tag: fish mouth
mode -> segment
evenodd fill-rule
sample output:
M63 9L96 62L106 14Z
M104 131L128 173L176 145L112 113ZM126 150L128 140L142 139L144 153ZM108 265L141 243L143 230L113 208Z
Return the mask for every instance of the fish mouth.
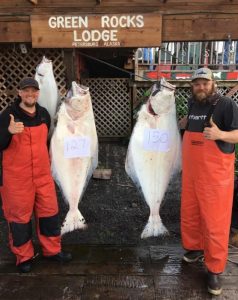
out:
M40 76L41 77L45 76L44 75L40 73L39 72L39 65L36 69L36 74Z
M149 113L150 114L154 116L157 116L159 114L155 113L154 109L153 109L151 104L149 100L147 108Z

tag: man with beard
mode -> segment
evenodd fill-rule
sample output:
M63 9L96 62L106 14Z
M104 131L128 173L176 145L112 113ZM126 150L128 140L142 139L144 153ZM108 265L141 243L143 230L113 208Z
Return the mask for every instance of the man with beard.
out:
M223 272L227 261L229 233L230 227L233 196L234 180L234 161L235 157L234 153L235 145L238 141L238 109L236 104L229 98L219 95L216 91L213 75L211 70L207 68L201 68L196 70L192 78L191 86L192 92L192 97L189 101L189 105L186 128L183 138L183 161L181 207L181 229L182 241L183 247L188 251L183 255L183 260L188 263L196 262L204 256L204 261L207 271L207 285L209 293L215 295L219 295L222 291L222 287L219 274Z
M51 175L50 165L47 144L47 137L50 126L50 116L46 109L40 106L37 102L39 94L39 86L37 81L32 78L25 78L20 83L19 96L13 104L0 114L0 142L1 164L0 189L2 200L4 214L9 226L9 239L11 251L16 255L16 263L19 271L25 273L30 272L34 251L32 243L32 231L31 218L34 210L37 233L42 248L43 256L49 259L60 262L67 262L71 260L71 254L62 251L58 213L58 207L54 182Z

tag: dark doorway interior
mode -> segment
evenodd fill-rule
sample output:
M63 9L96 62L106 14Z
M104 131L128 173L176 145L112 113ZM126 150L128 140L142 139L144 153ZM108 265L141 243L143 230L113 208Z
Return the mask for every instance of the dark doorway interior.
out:
M81 78L123 78L130 78L130 72L133 72L129 69L125 69L125 65L133 56L133 49L128 48L119 49L121 48L114 48L106 49L89 49L80 51L79 55L84 58L84 64L85 68L81 73ZM114 68L114 66L118 68Z

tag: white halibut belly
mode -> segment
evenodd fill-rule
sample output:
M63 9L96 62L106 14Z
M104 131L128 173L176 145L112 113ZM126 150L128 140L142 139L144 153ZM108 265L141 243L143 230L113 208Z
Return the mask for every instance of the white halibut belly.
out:
M69 203L69 208L61 228L61 235L78 229L85 229L87 226L84 218L78 208L78 205L89 180L94 170L97 166L98 160L98 142L90 94L88 88L80 87L76 82L72 82L72 86L65 101L61 105L58 112L58 121L51 140L50 148L52 173L54 178L61 189L65 199Z
M128 174L133 180L136 185L140 187L149 206L150 206L155 202L161 200L165 192L172 174L179 163L180 155L180 144L179 135L176 122L171 118L164 117L153 122L153 116L151 116L152 121L147 119L139 118L132 135L129 146L126 166L126 170ZM144 130L151 127L152 124L154 129L168 129L170 136L170 140L169 151L166 152L152 151L145 150L143 146Z
M51 165L53 177L60 186L67 201L69 202L70 208L77 206L86 185L93 172L97 165L98 149L98 145L95 124L84 124L88 121L80 118L75 124L75 130L73 134L68 127L70 121L67 116L59 113L59 117L57 125L51 140ZM66 137L73 137L75 136L88 136L90 139L90 157L72 158L66 158L64 155L64 141ZM83 131L79 129L83 127ZM87 126L82 126L83 124Z
M141 108L139 112L136 124L133 130L128 149L125 167L127 173L133 181L141 190L150 209L150 215L148 221L141 234L141 238L155 237L169 233L161 219L159 214L160 206L167 188L170 179L174 173L180 169L181 163L181 144L180 137L177 125L174 92L174 86L161 79L159 88L157 85L153 86L149 99Z

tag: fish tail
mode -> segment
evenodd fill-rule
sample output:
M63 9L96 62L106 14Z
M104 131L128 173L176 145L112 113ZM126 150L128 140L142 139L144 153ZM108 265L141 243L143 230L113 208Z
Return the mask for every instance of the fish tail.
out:
M154 237L168 235L169 233L167 229L163 224L160 218L160 217L151 218L150 216L149 220L146 225L141 235L141 238L144 239L151 237Z
M61 229L61 235L65 234L65 233L73 231L77 229L86 229L87 227L87 225L84 218L78 209L77 210L69 211L66 216L62 226Z

